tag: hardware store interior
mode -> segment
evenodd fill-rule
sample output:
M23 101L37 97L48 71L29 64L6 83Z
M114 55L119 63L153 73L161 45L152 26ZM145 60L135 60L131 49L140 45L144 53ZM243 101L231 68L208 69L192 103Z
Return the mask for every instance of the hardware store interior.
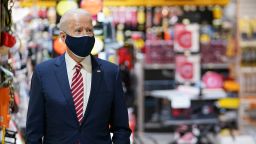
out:
M0 143L19 144L25 144L26 121L29 102L29 92L34 68L38 64L64 54L67 48L59 36L60 32L59 24L61 16L67 11L74 8L80 8L87 11L92 15L95 40L95 44L91 53L97 57L111 62L119 66L121 72L122 84L128 111L129 125L132 132L130 138L131 144L239 144L243 143L250 144L256 144L256 14L256 0L155 0L56 0L0 0L0 14L1 18L0 29Z

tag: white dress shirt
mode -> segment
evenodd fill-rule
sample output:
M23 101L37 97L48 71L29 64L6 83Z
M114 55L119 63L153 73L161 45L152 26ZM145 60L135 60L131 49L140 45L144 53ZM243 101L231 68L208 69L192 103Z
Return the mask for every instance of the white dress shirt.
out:
M89 54L84 60L79 63L81 63L83 67L81 68L81 72L83 77L84 93L84 100L83 115L85 114L85 110L86 110L89 98L91 88L92 70L91 57ZM75 72L75 65L78 63L71 58L67 52L65 54L65 60L66 64L67 72L69 83L70 89L71 87L72 79L73 75Z

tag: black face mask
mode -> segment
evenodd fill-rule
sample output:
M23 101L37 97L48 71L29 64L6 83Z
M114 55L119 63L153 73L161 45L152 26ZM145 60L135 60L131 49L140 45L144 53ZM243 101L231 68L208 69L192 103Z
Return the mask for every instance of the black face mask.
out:
M85 36L77 37L73 37L67 34L66 33L66 38L65 42L68 48L76 55L80 57L84 57L83 58L89 55L91 52L93 48L95 43L95 39L94 36Z

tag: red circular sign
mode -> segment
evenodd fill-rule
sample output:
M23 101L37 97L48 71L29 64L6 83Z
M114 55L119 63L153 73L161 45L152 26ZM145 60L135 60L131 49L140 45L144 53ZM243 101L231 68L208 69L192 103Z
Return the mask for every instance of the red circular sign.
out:
M193 78L193 64L189 62L185 62L181 65L180 72L181 77L187 80L189 80Z
M177 37L177 41L182 48L186 49L190 49L192 46L192 33L189 31L183 30L185 31L180 32Z

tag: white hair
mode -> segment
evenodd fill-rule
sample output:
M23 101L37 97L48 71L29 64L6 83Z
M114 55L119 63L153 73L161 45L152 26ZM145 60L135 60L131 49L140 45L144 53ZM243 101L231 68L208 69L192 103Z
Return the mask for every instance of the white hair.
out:
M77 16L81 16L81 15L90 17L91 19L91 14L85 10L83 9L72 9L70 10L69 10L66 12L64 14L61 18L59 24L59 26L60 30L65 32L67 29L67 25L72 19L73 18Z

